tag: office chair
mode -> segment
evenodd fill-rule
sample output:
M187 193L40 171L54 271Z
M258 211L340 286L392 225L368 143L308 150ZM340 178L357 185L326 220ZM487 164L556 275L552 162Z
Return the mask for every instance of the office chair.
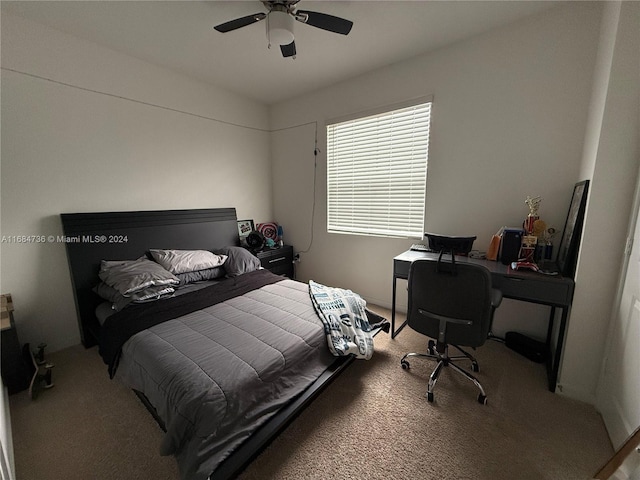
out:
M454 260L456 255L451 255L451 262L443 260L443 251L437 260L421 259L413 262L410 268L408 283L408 310L407 315L408 325L414 330L434 339L428 342L428 354L418 353L408 353L401 358L401 365L404 370L411 368L407 357L424 357L437 360L437 364L430 377L426 396L430 403L434 400L433 390L443 367L451 367L473 382L480 390L477 401L486 405L487 397L481 383L471 374L453 362L462 359L470 360L473 371L478 373L479 367L475 358L460 347L465 346L474 348L483 345L490 330L494 312L501 302L502 296L500 291L492 288L490 272L483 266ZM454 347L463 354L458 356L449 356L449 346Z

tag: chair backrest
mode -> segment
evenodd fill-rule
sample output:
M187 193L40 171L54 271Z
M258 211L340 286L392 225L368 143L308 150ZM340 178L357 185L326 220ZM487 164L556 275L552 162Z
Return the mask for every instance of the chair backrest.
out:
M473 347L482 345L486 339L491 325L493 310L491 299L492 293L490 272L484 266L461 262L453 264L442 261L422 259L413 262L410 268L408 284L408 309L407 318L409 326L418 332L448 344ZM441 329L441 318L448 318L467 321L463 323L447 323L443 336Z

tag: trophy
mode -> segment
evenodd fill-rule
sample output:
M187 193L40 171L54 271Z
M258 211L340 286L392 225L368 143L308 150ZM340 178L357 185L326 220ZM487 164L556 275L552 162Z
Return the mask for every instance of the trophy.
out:
M546 229L546 224L540 218L538 212L541 201L542 200L540 196L533 197L527 196L525 202L528 206L530 211L523 223L523 226L525 233L522 238L522 244L519 257L521 261L530 262L534 262L534 259L538 243L538 238L541 237Z

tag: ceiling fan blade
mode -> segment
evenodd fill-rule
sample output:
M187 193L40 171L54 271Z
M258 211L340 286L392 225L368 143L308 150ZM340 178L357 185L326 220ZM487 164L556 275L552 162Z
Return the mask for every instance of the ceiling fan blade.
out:
M225 33L239 28L244 27L264 19L267 15L264 13L258 13L256 14L250 15L232 20L221 24L214 27L214 29L222 33Z
M296 56L296 52L295 41L292 41L290 44L286 45L282 45L280 46L283 57L294 57Z
M345 19L327 14L311 11L297 10L295 14L296 20L313 26L325 30L344 35L348 35L354 23Z

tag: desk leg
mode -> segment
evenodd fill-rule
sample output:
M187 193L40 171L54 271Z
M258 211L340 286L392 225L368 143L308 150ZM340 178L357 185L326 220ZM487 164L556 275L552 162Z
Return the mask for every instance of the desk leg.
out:
M391 338L394 339L407 324L407 321L406 321L396 329L395 327L396 307L397 282L398 276L397 278L394 274L393 280L392 299L391 324Z
M549 379L549 390L554 393L555 391L559 370L560 362L563 346L567 320L570 307L562 307L562 311L555 354L553 360L553 367Z
M393 278L392 295L392 299L391 322L391 339L395 338L396 334L395 329L395 324L396 302L396 288L397 278L394 274Z
M554 324L556 308L555 306L551 306L551 309L548 322L548 327L546 341L546 350L545 354L547 355L546 366L547 372L548 386L550 391L553 392L555 391L555 381L554 379L557 375L557 373L554 375L553 367L557 353L552 351L553 324Z
M552 339L553 325L555 318L556 307L552 307L551 310L547 335L547 345L549 357L547 364L547 370L549 391L555 392L558 375L560 362L563 346L566 325L569 311L569 307L561 307L562 309L561 320L558 333L557 343L553 357L551 357L551 343Z

